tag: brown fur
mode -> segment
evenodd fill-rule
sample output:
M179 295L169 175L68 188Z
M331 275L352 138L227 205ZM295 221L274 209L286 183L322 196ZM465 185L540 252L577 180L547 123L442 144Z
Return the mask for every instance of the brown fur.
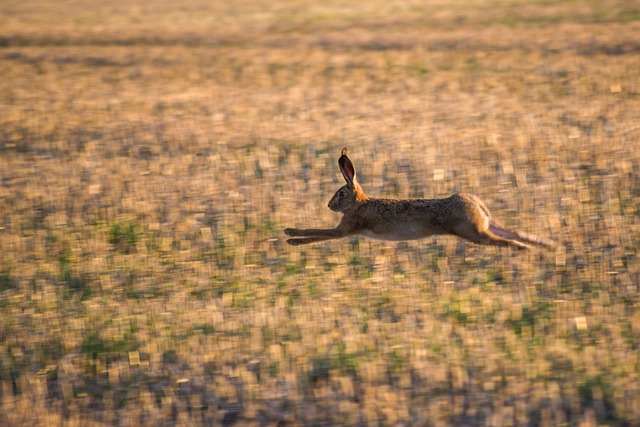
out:
M339 189L331 199L328 206L334 211L344 213L341 221L334 229L302 229L288 228L283 231L291 238L286 241L293 246L354 235L362 235L372 238L386 240L411 240L424 238L432 235L451 234L484 245L508 246L518 249L526 249L533 245L551 248L553 243L532 235L507 229L494 220L485 204L475 195L462 193L441 199L413 199L409 200L370 198L365 194L356 179L356 171L344 148L338 163L347 184Z

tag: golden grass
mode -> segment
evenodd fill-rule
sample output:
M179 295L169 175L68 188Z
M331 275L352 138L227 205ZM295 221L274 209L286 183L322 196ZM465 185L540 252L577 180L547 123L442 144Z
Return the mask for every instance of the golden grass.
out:
M639 290L640 194L638 13L632 1L508 2L484 0L449 2L281 2L167 2L53 2L5 1L0 21L0 419L3 425L480 425L633 425L640 419L640 299ZM482 196L496 217L514 227L560 241L556 253L517 253L472 245L446 236L401 244L352 239L294 248L284 244L283 227L334 226L339 219L325 204L342 181L336 161L343 146L348 146L364 189L373 196L442 197L461 190Z

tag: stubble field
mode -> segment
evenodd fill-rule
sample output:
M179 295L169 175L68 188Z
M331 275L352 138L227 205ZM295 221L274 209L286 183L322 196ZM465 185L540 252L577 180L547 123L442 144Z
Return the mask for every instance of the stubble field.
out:
M162 2L6 0L0 14L0 425L321 425L325 426L636 425L640 422L640 40L640 14L632 1L531 1L369 2L245 1L217 5L207 1ZM514 252L441 237L397 244L354 238L300 247L285 244L284 227L333 227L340 218L325 206L342 181L336 162L344 145L358 169L358 177L368 195L433 198L463 191L479 195L504 224L559 241L556 251Z

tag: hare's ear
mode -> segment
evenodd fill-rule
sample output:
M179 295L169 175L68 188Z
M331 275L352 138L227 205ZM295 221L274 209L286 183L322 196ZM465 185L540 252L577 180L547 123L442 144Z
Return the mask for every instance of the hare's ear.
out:
M348 149L344 148L341 153L341 157L339 159L339 167L347 184L353 187L356 180L356 170L353 164L347 155L347 150Z

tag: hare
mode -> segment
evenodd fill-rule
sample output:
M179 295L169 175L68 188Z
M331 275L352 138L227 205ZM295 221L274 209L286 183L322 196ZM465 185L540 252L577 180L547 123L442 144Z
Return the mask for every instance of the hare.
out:
M338 163L346 184L335 193L327 205L332 211L344 213L341 221L334 229L308 229L286 228L283 233L291 237L286 242L294 246L354 235L362 235L370 238L393 241L421 239L433 235L451 234L482 245L508 246L517 249L527 249L533 246L552 248L555 243L523 232L509 230L493 219L488 209L482 201L474 195L461 193L442 199L393 199L369 198L363 191L356 178L356 169L343 148Z

